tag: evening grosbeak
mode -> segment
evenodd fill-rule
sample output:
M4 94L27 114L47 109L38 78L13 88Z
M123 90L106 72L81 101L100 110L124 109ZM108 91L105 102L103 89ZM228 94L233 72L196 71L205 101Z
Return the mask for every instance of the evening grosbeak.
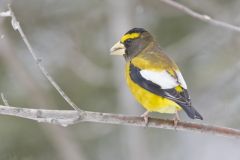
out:
M175 114L174 125L176 125L179 120L178 111L183 109L190 118L195 119L203 119L202 117L192 105L187 89L186 83L178 67L175 62L168 57L160 47L151 34L142 28L133 28L121 37L120 41L113 46L110 51L112 55L123 55L126 61L125 74L126 80L129 87L136 100L147 110L143 115L146 125L148 122L148 116L149 112L155 112Z

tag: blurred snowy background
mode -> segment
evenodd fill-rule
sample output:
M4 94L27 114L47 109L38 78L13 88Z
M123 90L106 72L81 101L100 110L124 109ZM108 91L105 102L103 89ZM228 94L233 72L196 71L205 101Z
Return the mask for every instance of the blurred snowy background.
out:
M109 48L127 31L133 27L142 27L152 33L165 51L178 63L187 82L194 105L204 117L204 123L240 128L240 78L239 74L240 68L240 34L224 28L213 26L189 16L178 10L156 0L134 0L130 1L126 0L117 1L109 0L68 0L16 0L11 3L14 11L25 33L36 52L43 60L43 64L64 91L84 110L139 115L145 111L137 104L125 85L124 76L124 59L120 57L110 57ZM41 160L45 159L58 160L123 160L165 159L172 160L178 159L191 160L229 159L240 160L239 140L231 139L209 135L167 130L87 123L83 123L65 128L46 124L40 124L29 120L6 116L0 116L0 160ZM10 24L10 18L0 18L0 92L4 93L10 105L21 107L55 109L71 109L52 87L38 69L30 54L18 33L13 30ZM219 20L236 25L240 25L240 0L210 0L180 0L179 2L200 13L206 14ZM0 0L0 12L7 10L8 1ZM151 116L166 118L173 118L167 115L154 114ZM193 121L181 112L181 118L186 121Z

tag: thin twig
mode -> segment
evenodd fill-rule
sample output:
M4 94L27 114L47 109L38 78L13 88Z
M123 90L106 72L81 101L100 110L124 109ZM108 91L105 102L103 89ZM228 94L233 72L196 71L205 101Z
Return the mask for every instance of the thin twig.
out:
M9 6L8 6L10 14L8 15L12 18L11 21L13 29L18 31L23 40L32 56L40 70L47 79L52 85L59 93L70 106L76 110L80 112L81 112L80 108L70 99L60 87L53 79L49 74L46 69L42 66L41 62L42 60L38 58L32 47L29 42L22 29L19 22L17 20L14 14L9 4ZM5 12L8 13L8 11Z
M11 15L11 11L9 9L8 11L2 12L0 12L0 17L10 17Z
M175 1L171 0L159 0L162 2L166 3L166 4L171 6L193 17L203 21L206 22L210 23L210 24L222 27L239 32L240 32L240 27L238 26L233 25L222 21L216 20L207 15L198 13L199 12L196 12L189 8Z
M1 93L1 97L3 102L5 106L9 106L9 104L3 93Z
M58 125L65 126L76 124L82 122L89 122L109 124L124 125L136 126L141 127L145 127L145 123L143 118L138 116L133 116L118 114L107 113L93 112L88 111L82 112L80 114L76 111L68 110L52 110L36 109L22 108L6 106L0 105L0 115L7 115L24 118L34 120L38 122L42 122L47 123ZM149 122L148 127L151 128L160 128L173 130L188 131L196 132L201 133L218 135L228 137L235 137L240 138L240 130L223 127L209 125L205 124L201 124L185 122L178 122L176 129L174 125L173 120L169 120L153 118L149 118Z

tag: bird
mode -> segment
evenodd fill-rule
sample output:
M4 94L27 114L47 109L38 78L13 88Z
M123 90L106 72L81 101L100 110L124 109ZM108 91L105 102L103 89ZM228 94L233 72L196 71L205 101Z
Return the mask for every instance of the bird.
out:
M187 115L192 119L198 119L203 120L203 118L199 112L192 106L191 100L188 92L186 83L177 65L163 50L150 33L143 28L132 28L121 37L120 41L119 41L111 47L110 52L111 55L122 55L126 61L125 68L125 78L128 86L130 90L136 99L138 103L140 103L146 111L140 116L144 118L145 124L148 124L148 116L150 112L155 112L171 114L175 114L173 121L175 128L180 120L178 113L179 111L184 110Z

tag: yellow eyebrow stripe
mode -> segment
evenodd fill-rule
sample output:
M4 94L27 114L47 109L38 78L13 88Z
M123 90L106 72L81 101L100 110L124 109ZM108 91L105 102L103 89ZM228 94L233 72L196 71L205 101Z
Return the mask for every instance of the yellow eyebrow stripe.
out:
M140 37L140 33L130 33L132 34L127 34L122 37L120 41L123 43L128 39L132 39Z

